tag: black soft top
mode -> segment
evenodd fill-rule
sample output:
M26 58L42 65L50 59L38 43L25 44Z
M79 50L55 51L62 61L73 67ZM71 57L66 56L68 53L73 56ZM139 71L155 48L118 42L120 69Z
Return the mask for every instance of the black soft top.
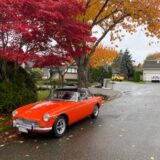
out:
M68 91L77 92L89 90L87 88L83 88L71 87L65 87L63 88L59 88L55 90L58 91Z

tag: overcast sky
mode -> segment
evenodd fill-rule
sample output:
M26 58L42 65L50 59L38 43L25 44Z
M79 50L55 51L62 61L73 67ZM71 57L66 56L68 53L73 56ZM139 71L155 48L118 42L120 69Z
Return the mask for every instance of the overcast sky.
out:
M146 37L142 28L138 28L136 33L135 33L132 35L129 34L124 31L123 30L123 34L125 34L125 36L121 42L118 41L114 42L114 45L112 45L109 39L109 36L105 37L105 38L102 42L103 45L106 46L111 46L118 45L117 51L118 50L124 49L122 50L128 49L132 55L133 59L134 61L135 59L136 64L141 63L143 63L144 60L147 55L152 53L159 52L160 52L160 44L156 42L158 41L156 38L148 38ZM99 32L94 34L94 35L99 37L101 34L100 30L99 28L95 28L94 30L98 31ZM155 42L155 43L150 46L149 43L151 42Z

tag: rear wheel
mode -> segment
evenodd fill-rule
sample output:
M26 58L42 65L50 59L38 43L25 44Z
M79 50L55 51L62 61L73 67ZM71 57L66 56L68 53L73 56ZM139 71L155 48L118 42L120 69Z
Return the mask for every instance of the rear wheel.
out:
M95 119L98 117L99 113L99 107L96 105L94 108L93 112L91 116L94 120Z
M63 116L59 116L55 122L52 130L54 137L58 138L62 137L65 133L67 126L67 122L65 117Z

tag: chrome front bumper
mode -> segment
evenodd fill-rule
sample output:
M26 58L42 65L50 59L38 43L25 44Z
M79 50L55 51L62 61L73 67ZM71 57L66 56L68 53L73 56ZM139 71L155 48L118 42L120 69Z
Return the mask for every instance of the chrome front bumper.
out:
M52 127L46 128L42 128L37 125L33 124L35 123L31 124L20 123L16 120L13 120L13 127L19 128L17 129L21 132L28 133L29 131L34 132L48 132L52 130Z

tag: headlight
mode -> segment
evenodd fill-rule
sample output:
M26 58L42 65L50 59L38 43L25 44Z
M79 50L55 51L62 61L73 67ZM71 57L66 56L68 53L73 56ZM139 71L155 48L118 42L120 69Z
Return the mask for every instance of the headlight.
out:
M47 122L50 120L50 115L49 114L45 114L43 117L43 119L46 123Z
M18 113L18 111L14 110L12 113L12 115L13 117L17 115Z

